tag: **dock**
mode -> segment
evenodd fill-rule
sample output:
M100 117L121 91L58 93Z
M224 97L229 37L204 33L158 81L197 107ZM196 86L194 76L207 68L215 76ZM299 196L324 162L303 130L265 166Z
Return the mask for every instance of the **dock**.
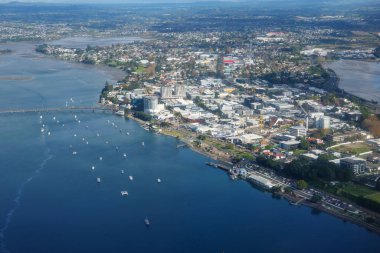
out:
M214 163L210 162L206 162L206 165L216 168L222 169L223 170L229 172L231 168L228 167L228 166L221 164Z

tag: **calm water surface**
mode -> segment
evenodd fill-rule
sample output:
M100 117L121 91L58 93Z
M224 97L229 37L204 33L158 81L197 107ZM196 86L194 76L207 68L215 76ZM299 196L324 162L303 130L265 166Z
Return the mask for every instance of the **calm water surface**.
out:
M187 149L176 149L177 139L152 134L144 130L135 123L110 114L85 112L38 113L0 115L0 252L59 252L258 252L379 252L380 242L379 236L355 225L347 223L322 213L313 213L310 208L290 206L286 201L273 199L270 194L261 192L243 181L231 181L224 172L206 166L207 158ZM116 74L110 75L102 69L62 62L33 53L31 45L15 44L15 54L0 57L0 76L7 77L0 81L0 109L63 106L68 99L73 98L75 105L94 105L105 80L113 80ZM151 225L148 229L144 224L145 217L149 217ZM23 80L8 80L19 76L30 77ZM126 189L130 195L122 197L120 193ZM162 184L157 184L157 178L161 178ZM95 182L100 176L102 183ZM40 132L45 124L45 133ZM128 180L130 175L134 177L133 181Z
M372 100L380 102L380 63L350 60L339 60L325 65L332 69L336 72L340 79L339 87L347 92L368 100Z

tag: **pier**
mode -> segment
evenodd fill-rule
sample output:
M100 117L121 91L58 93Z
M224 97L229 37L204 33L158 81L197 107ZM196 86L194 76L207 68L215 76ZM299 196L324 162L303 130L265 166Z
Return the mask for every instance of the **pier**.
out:
M228 171L232 168L229 168L229 167L222 164L218 164L210 162L206 162L206 165L217 168L221 169L225 171L230 172Z

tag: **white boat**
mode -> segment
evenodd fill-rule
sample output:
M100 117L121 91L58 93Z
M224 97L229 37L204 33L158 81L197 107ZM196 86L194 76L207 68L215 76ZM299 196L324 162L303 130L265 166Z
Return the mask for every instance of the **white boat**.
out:
M130 181L133 181L133 176L129 176Z
M78 121L79 125L81 122L79 119Z
M97 181L97 183L101 183L101 180L98 176Z
M101 136L99 135L101 134L97 133L97 137Z
M82 141L85 141L85 138L82 138Z
M127 135L130 135L129 131L128 133L127 131Z
M49 131L48 133L49 137L51 133Z
M142 142L142 146L145 146L145 144L146 143Z
M72 152L73 155L77 155L77 152L75 151Z
M95 166L92 166L92 170L95 170Z
M75 134L72 136L76 137L78 135Z
M144 221L146 226L149 226L150 224L149 219L146 217Z
M88 143L90 142L86 141L86 145L90 144Z
M99 160L102 161L104 159L101 157L99 157Z
M126 159L127 155L126 152L125 154L124 152L123 157L125 157Z
M44 118L42 117L44 116L40 115L40 119Z
M53 117L53 120L56 120L56 117Z
M44 128L41 128L41 132L44 132L45 131Z
M121 195L124 196L128 196L128 192L126 191L121 191Z
M115 113L115 114L119 116L124 116L125 114L124 110L120 110Z
M124 170L121 170L121 174L124 174Z
M159 177L157 180L158 183L161 183L161 179Z

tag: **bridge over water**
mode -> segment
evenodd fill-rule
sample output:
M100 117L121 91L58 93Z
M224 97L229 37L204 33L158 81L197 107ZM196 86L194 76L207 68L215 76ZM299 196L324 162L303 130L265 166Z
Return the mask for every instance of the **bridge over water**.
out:
M52 108L44 107L40 108L10 109L0 109L0 115L3 114L24 113L38 113L51 112L72 111L78 111L99 112L110 112L114 111L110 108L98 107L85 106L83 107L77 106L74 106L70 107L50 107Z

